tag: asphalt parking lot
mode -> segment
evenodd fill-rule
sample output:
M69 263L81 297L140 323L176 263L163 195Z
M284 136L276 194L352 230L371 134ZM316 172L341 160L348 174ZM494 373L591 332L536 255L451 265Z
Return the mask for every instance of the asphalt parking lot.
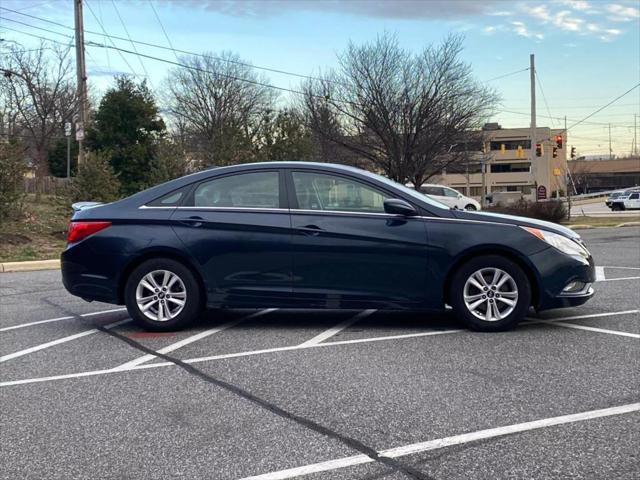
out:
M534 314L514 331L496 334L465 331L449 314L389 313L374 311L251 311L209 312L201 323L181 333L147 334L131 324L124 308L83 301L64 292L58 271L0 274L0 478L86 478L329 479L452 479L541 478L636 479L640 471L640 227L580 231L599 265L595 299L581 307Z

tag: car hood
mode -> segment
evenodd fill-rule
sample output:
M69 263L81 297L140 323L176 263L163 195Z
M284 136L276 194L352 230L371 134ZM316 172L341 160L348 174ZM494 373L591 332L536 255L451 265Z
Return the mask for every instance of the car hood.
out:
M551 222L531 218L483 211L484 212L473 212L456 210L454 214L457 218L473 220L500 223L504 223L522 226L526 226L538 228L560 234L573 239L578 239L581 237L574 231L561 225Z

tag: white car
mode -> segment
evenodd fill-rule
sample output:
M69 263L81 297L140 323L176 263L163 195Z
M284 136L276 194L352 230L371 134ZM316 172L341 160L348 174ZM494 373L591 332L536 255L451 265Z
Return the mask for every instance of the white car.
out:
M623 195L618 197L612 201L610 207L612 211L621 210L640 209L640 192L635 191L633 192L627 192Z
M452 208L456 208L462 210L469 210L473 211L482 209L480 203L473 199L465 196L452 188L433 184L425 184L420 187L420 192Z

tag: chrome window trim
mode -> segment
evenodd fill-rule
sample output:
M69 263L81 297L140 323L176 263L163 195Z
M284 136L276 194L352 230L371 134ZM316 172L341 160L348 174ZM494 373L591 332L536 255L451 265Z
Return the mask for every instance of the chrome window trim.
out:
M142 205L137 209L168 209L189 210L230 211L262 213L271 213L285 212L293 214L311 214L322 215L324 214L350 216L366 216L388 218L393 218L416 219L431 221L460 222L466 223L485 224L517 227L519 225L496 222L466 219L426 216L406 216L395 214L368 212L338 211L330 210L316 210L300 209L245 207L216 207L174 206L152 206Z

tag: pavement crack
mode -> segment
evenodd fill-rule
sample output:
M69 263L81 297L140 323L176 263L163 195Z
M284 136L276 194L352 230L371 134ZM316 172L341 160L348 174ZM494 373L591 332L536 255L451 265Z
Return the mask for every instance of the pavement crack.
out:
M145 346L138 342L117 332L98 326L98 330L124 342L140 351L157 357L173 364L184 370L188 373L251 402L268 411L283 418L290 420L308 429L340 442L348 447L365 455L375 461L403 474L409 478L417 480L436 480L420 471L395 459L381 455L373 448L366 445L360 441L335 431L314 421L286 410L238 386L212 376L198 369L193 366L167 354L163 354Z

